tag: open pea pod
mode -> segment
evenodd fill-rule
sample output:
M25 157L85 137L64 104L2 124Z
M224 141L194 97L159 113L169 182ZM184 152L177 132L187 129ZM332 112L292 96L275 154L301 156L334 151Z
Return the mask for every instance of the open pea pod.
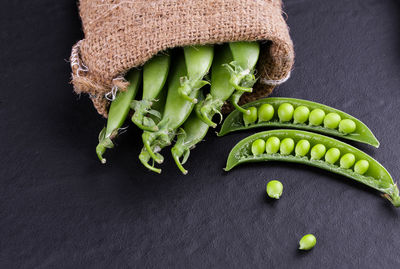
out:
M224 121L218 136L222 136L235 131L264 127L269 127L290 128L307 130L325 134L372 145L372 146L379 147L379 142L369 128L364 123L352 116L346 113L331 107L318 103L300 99L276 97L271 97L258 100L244 105L243 108L247 109L254 106L259 112L259 109L262 105L269 104L273 107L273 111L271 112L272 118L266 121L261 120L257 120L252 123L245 123L243 119L243 113L236 110L231 112ZM352 121L355 125L355 129L348 133L340 132L338 127L334 129L325 127L322 123L318 126L310 124L308 119L303 123L296 123L292 115L291 120L283 122L280 119L277 112L281 104L291 104L295 109L300 106L305 107L310 111L317 109L323 110L325 114L334 113L340 116L341 121L346 120Z
M347 144L332 138L317 134L304 131L294 130L283 130L281 129L257 133L246 138L237 143L228 156L227 162L225 170L228 171L240 164L251 162L279 161L299 163L317 167L355 180L379 191L396 207L400 207L400 200L399 191L391 176L381 164L365 153ZM328 156L329 149L334 149L343 157L347 154L353 156L353 162L345 168L342 168L342 159L338 155L334 161L330 161L332 158ZM328 150L322 154L325 158L321 157L317 159L313 158L312 152L315 145L322 146ZM294 151L294 145L304 144L304 140L308 141L309 148L305 150L301 156L297 154L297 149ZM269 137L276 139L279 150L267 153L269 148L268 141ZM262 145L262 141L267 141L266 150L261 149L255 154L255 146L260 140ZM367 168L361 172L357 167L358 161L367 163ZM293 146L288 150L287 146L282 147L284 139L292 140Z

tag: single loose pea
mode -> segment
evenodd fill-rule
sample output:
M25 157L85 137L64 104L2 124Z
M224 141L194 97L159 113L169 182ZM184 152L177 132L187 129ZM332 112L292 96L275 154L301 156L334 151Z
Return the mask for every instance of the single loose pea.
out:
M274 114L274 107L270 104L262 104L258 109L258 122L265 122L269 121L273 118Z
M316 144L311 150L311 160L319 160L325 155L326 151L326 147L322 144Z
M304 156L309 152L310 148L310 142L308 140L304 140L304 139L298 142L295 149L296 156Z
M280 147L280 153L283 155L288 155L293 151L294 147L295 144L293 139L289 138L286 138L282 140Z
M294 110L294 106L288 103L284 103L280 105L278 109L278 116L281 122L284 122L291 121L293 116Z
M343 168L348 169L352 167L353 166L355 162L355 158L354 154L350 153L346 153L348 154L343 155L340 160L340 167Z
M283 190L283 186L281 182L276 180L271 180L273 181L268 182L266 189L266 191L269 197L276 199L279 199L282 194Z
M317 126L321 125L323 121L325 116L325 112L322 110L317 108L317 109L312 110L309 116L309 123L312 125Z
M346 134L353 133L356 129L356 125L354 121L350 119L343 119L345 120L341 120L339 124L339 131Z
M309 250L313 248L316 244L316 237L312 234L307 234L302 237L299 242L299 249L302 250Z
M331 148L326 152L325 157L325 161L331 164L333 164L337 162L339 160L340 156L340 150L336 148Z
M278 152L280 147L280 139L277 137L271 137L267 139L266 146L266 152L269 154L273 154Z
M293 114L294 119L294 123L304 123L308 120L310 112L310 110L305 106L298 106L294 111L294 116Z
M341 120L341 118L339 114L335 113L329 113L325 116L324 121L324 127L327 128L332 129L336 129L338 127Z
M243 119L245 126L249 126L248 125L256 122L257 118L257 109L254 107L250 107L249 106L248 111L250 111L250 114L243 114Z
M369 162L366 160L361 160L357 161L354 167L354 171L357 173L362 175L366 173L369 167Z
M265 151L265 141L262 139L256 139L252 144L251 150L253 154L255 156L263 154Z

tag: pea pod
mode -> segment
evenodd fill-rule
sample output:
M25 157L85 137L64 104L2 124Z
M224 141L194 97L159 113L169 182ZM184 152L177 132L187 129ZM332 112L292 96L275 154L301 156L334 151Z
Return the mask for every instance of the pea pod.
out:
M252 87L256 80L254 74L254 69L259 57L260 50L260 46L258 42L233 42L228 44L229 45L234 61L224 65L227 68L231 75L229 82L236 90L232 95L230 100L232 104L235 108L243 113L248 113L247 111L238 105L239 100L243 93L248 92L252 92Z
M178 167L183 174L187 174L188 172L183 166L186 162L189 157L190 151L194 146L202 140L207 133L209 126L202 121L197 115L195 111L192 112L188 119L187 119L178 133L176 142L174 146L171 150L172 155ZM180 159L183 155L183 159L181 162Z
M213 59L214 53L213 46L207 45L202 46L190 46L184 47L184 53L187 70L187 76L181 76L181 85L178 90L180 95L185 99L193 103L197 103L198 101L196 97L198 90L209 83L202 78L208 73L211 66Z
M205 99L196 105L196 112L199 118L201 118L205 123L214 128L216 127L216 123L211 120L215 113L220 113L221 108L224 102L231 96L235 89L229 82L230 78L230 73L224 64L232 62L233 58L229 45L226 44L222 46L215 49L215 56L212 64L211 71L211 83L210 92Z
M176 55L176 63L170 75L170 78L168 84L168 90L167 97L162 119L157 125L159 130L155 132L144 131L142 138L145 148L152 159L158 163L163 163L163 156L158 153L161 149L171 144L172 140L175 135L176 129L180 127L190 114L193 109L194 104L180 95L179 90L181 77L187 76L187 71L185 61L182 55Z
M273 130L258 133L241 140L231 151L228 157L225 170L228 171L240 164L250 162L281 161L299 163L316 167L342 175L355 180L379 191L396 207L400 207L400 200L399 191L391 176L381 164L365 153L349 145L335 139L321 135L304 131L294 130ZM268 148L270 138L276 138L276 142L272 142L273 144L282 141L280 147L280 152L272 153L253 154L252 149L253 142L259 139L262 139L267 142L266 148ZM288 141L292 140L296 145L300 141L305 140L310 143L311 148L322 145L324 149L321 155L317 157L313 152L304 151L300 155L295 153L293 146L288 150L289 143L284 143L285 138ZM333 149L336 155L338 151L341 156L348 154L353 154L356 161L353 169L348 168L344 168L339 165L338 157L331 154L329 150L325 154L325 149ZM325 155L325 160L320 159L322 155ZM281 154L283 149L286 154ZM352 163L348 167L353 165Z
M258 121L254 121L246 124L243 120L243 114L238 111L232 111L225 119L218 136L222 136L234 131L263 127L268 127L291 128L307 130L321 133L342 138L372 145L379 148L379 143L371 131L364 123L352 116L339 110L317 103L300 99L274 97L276 98L265 98L244 105L243 107L247 109L253 107L258 110ZM333 114L340 117L339 127L334 129L322 125L323 118L325 114ZM278 109L287 104L295 108L293 113L288 115L279 115ZM355 128L350 132L344 132L339 128L343 122L351 122L355 124ZM319 117L311 118L313 111L318 112L322 111L320 122L314 119ZM300 108L306 108L305 110L312 111L309 114L302 112ZM260 112L260 108L265 109L268 113ZM299 109L298 118L296 113L297 107ZM283 118L290 120L282 121ZM272 110L267 111L267 107ZM295 123L295 119L299 120ZM306 117L302 118L303 114ZM269 114L269 116L262 115ZM320 123L320 125L315 125Z
M113 148L114 146L112 139L114 139L125 120L128 114L130 107L130 103L134 98L138 90L141 79L141 75L139 70L132 70L127 74L127 79L130 83L126 91L122 92L118 92L115 100L111 102L110 108L108 113L107 126L103 128L99 135L99 142L96 148L96 152L99 159L103 164L106 163L106 159L102 157L107 148Z
M159 118L161 117L160 111L158 111L151 106L158 101L157 98L164 85L166 81L169 70L170 62L170 56L165 54L161 55L157 55L144 64L143 71L143 93L142 100L136 100L132 101L131 108L135 111L131 119L133 123L141 129L149 131L157 131L158 128L152 117L148 117L148 115L152 115Z

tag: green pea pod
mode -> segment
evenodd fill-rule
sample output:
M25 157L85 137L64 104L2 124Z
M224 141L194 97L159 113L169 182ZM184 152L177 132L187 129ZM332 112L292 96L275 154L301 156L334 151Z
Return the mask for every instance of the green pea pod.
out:
M178 90L180 95L187 100L193 103L197 103L198 101L196 97L198 90L209 83L203 79L208 72L211 66L213 60L214 52L213 46L207 45L203 46L190 46L184 47L184 53L187 70L187 76L181 76L181 85Z
M193 147L202 140L207 133L209 126L202 121L197 115L194 110L189 117L185 122L180 130L177 135L177 140L174 146L171 150L172 155L178 167L182 173L186 175L189 172L182 166L187 160L189 156L190 151ZM182 162L179 160L183 156Z
M110 108L108 113L107 126L103 128L99 135L99 143L96 148L96 152L99 159L103 164L106 163L106 159L102 157L104 153L107 148L113 148L114 146L112 140L118 133L118 131L124 122L128 114L130 107L130 103L134 98L138 90L141 78L140 70L131 70L127 75L127 79L130 83L126 91L122 92L118 92L115 100L111 102Z
M170 56L165 54L157 55L144 64L143 71L143 93L142 100L136 100L132 101L131 107L135 112L131 119L133 123L143 130L152 131L157 131L158 129L153 119L147 116L150 114L156 117L160 118L161 116L160 112L152 107L154 103L158 102L157 98L163 88L167 78L169 70L170 62Z
M227 162L225 170L228 171L240 164L250 162L279 161L291 162L304 164L320 168L355 180L379 191L396 207L400 207L400 200L399 191L391 176L383 166L367 154L349 145L335 139L314 133L296 130L273 130L258 133L250 136L237 143L228 156ZM331 161L327 158L329 150L326 152L326 161L318 159L312 158L309 152L302 156L296 154L291 148L288 152L286 148L281 146L281 152L284 148L286 152L264 153L255 155L252 151L253 142L259 139L266 141L272 137L279 141L287 140L292 141L296 144L302 140L306 140L310 143L311 147L322 144L326 149L333 149L339 152L342 156L349 153L354 155L356 161L362 161L368 163L369 167L363 170L361 174L356 172L362 170L357 168L357 162L353 169L343 168L338 165L338 161Z
M231 97L231 102L235 108L243 113L250 113L238 105L239 100L243 93L248 92L252 92L252 87L256 81L254 74L254 69L258 60L260 51L260 46L258 42L234 42L229 44L229 46L233 56L234 61L224 65L228 70L230 72L231 76L229 81L236 90Z
M167 97L162 119L157 125L159 130L155 132L151 132L145 131L142 136L143 143L148 153L155 162L162 163L163 159L162 155L157 154L161 149L171 144L173 138L174 138L176 129L179 128L188 117L193 109L194 104L179 94L180 78L187 75L187 71L185 61L183 55L177 55L176 59L176 63L170 75L170 78L168 84L168 90ZM195 96L197 98L197 92Z
M274 109L273 115L271 119L267 121L258 121L246 125L243 119L243 114L238 111L233 111L228 115L224 121L218 136L222 136L235 131L244 130L262 127L269 127L290 128L308 130L359 142L369 144L376 147L379 147L379 142L369 128L364 123L352 116L339 110L330 107L325 105L300 99L275 97L273 98L265 98L243 105L245 109L252 107L259 108L263 105L268 104L272 105ZM294 108L302 106L307 107L311 112L315 109L320 109L327 114L332 113L338 114L342 120L352 120L355 124L355 130L350 133L344 133L336 129L327 128L323 126L317 126L309 124L307 119L304 123L295 123L293 118L289 121L283 122L279 120L279 116L277 112L281 104L291 104Z
M215 113L220 113L221 108L224 102L231 96L235 89L229 82L231 76L229 70L223 65L233 61L233 57L229 45L226 44L222 46L215 49L215 55L211 69L211 87L210 92L205 99L196 105L196 112L199 118L201 118L205 123L214 128L216 127L216 123L211 120Z

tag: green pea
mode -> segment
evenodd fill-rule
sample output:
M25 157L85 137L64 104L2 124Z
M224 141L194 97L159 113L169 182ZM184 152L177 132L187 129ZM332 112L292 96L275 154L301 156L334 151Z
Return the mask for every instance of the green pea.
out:
M340 167L343 168L348 169L352 167L353 166L355 162L355 158L354 154L350 153L346 153L348 154L343 155L340 160Z
M343 119L345 120L341 120L339 124L339 131L346 134L353 133L356 129L356 124L353 120L349 119Z
M278 116L281 122L284 122L291 121L293 116L294 110L294 106L288 103L284 103L280 105L278 109Z
M293 151L294 147L295 144L293 139L291 138L286 138L282 140L280 147L280 153L283 155L289 155Z
M250 114L243 113L243 119L245 126L249 126L248 125L256 122L257 118L257 109L254 107L250 107L249 106L248 111L250 111Z
M325 116L324 121L324 126L325 128L334 129L338 128L339 122L340 124L341 119L340 115L336 113L329 113Z
M269 121L273 118L274 114L274 107L270 104L262 104L258 109L258 122L265 122Z
M312 110L309 116L309 123L312 125L317 126L321 125L325 116L325 112L322 110L317 108L317 109Z
M325 157L325 161L331 164L334 164L339 160L340 156L340 150L336 148L331 148L326 152Z
M262 139L257 139L252 143L252 147L251 150L253 154L255 156L263 154L265 151L265 141Z
M310 112L310 110L305 106L298 106L294 111L294 116L293 114L294 119L294 123L304 123L308 120Z
M268 182L266 189L266 191L269 197L276 199L279 199L282 194L283 190L283 184L279 181L275 180L271 180L273 181Z
M311 150L311 160L319 160L325 155L326 151L326 147L322 144L316 144Z
M366 160L361 160L357 161L354 167L354 171L357 173L362 175L366 173L369 168L369 162Z
M312 234L307 234L302 237L299 242L299 249L302 250L309 250L313 248L316 244L316 237Z
M277 137L271 137L267 139L266 146L266 152L269 154L274 154L278 152L280 147L280 139Z
M310 148L310 142L307 140L301 139L297 144L295 150L296 156L304 156L309 152Z

